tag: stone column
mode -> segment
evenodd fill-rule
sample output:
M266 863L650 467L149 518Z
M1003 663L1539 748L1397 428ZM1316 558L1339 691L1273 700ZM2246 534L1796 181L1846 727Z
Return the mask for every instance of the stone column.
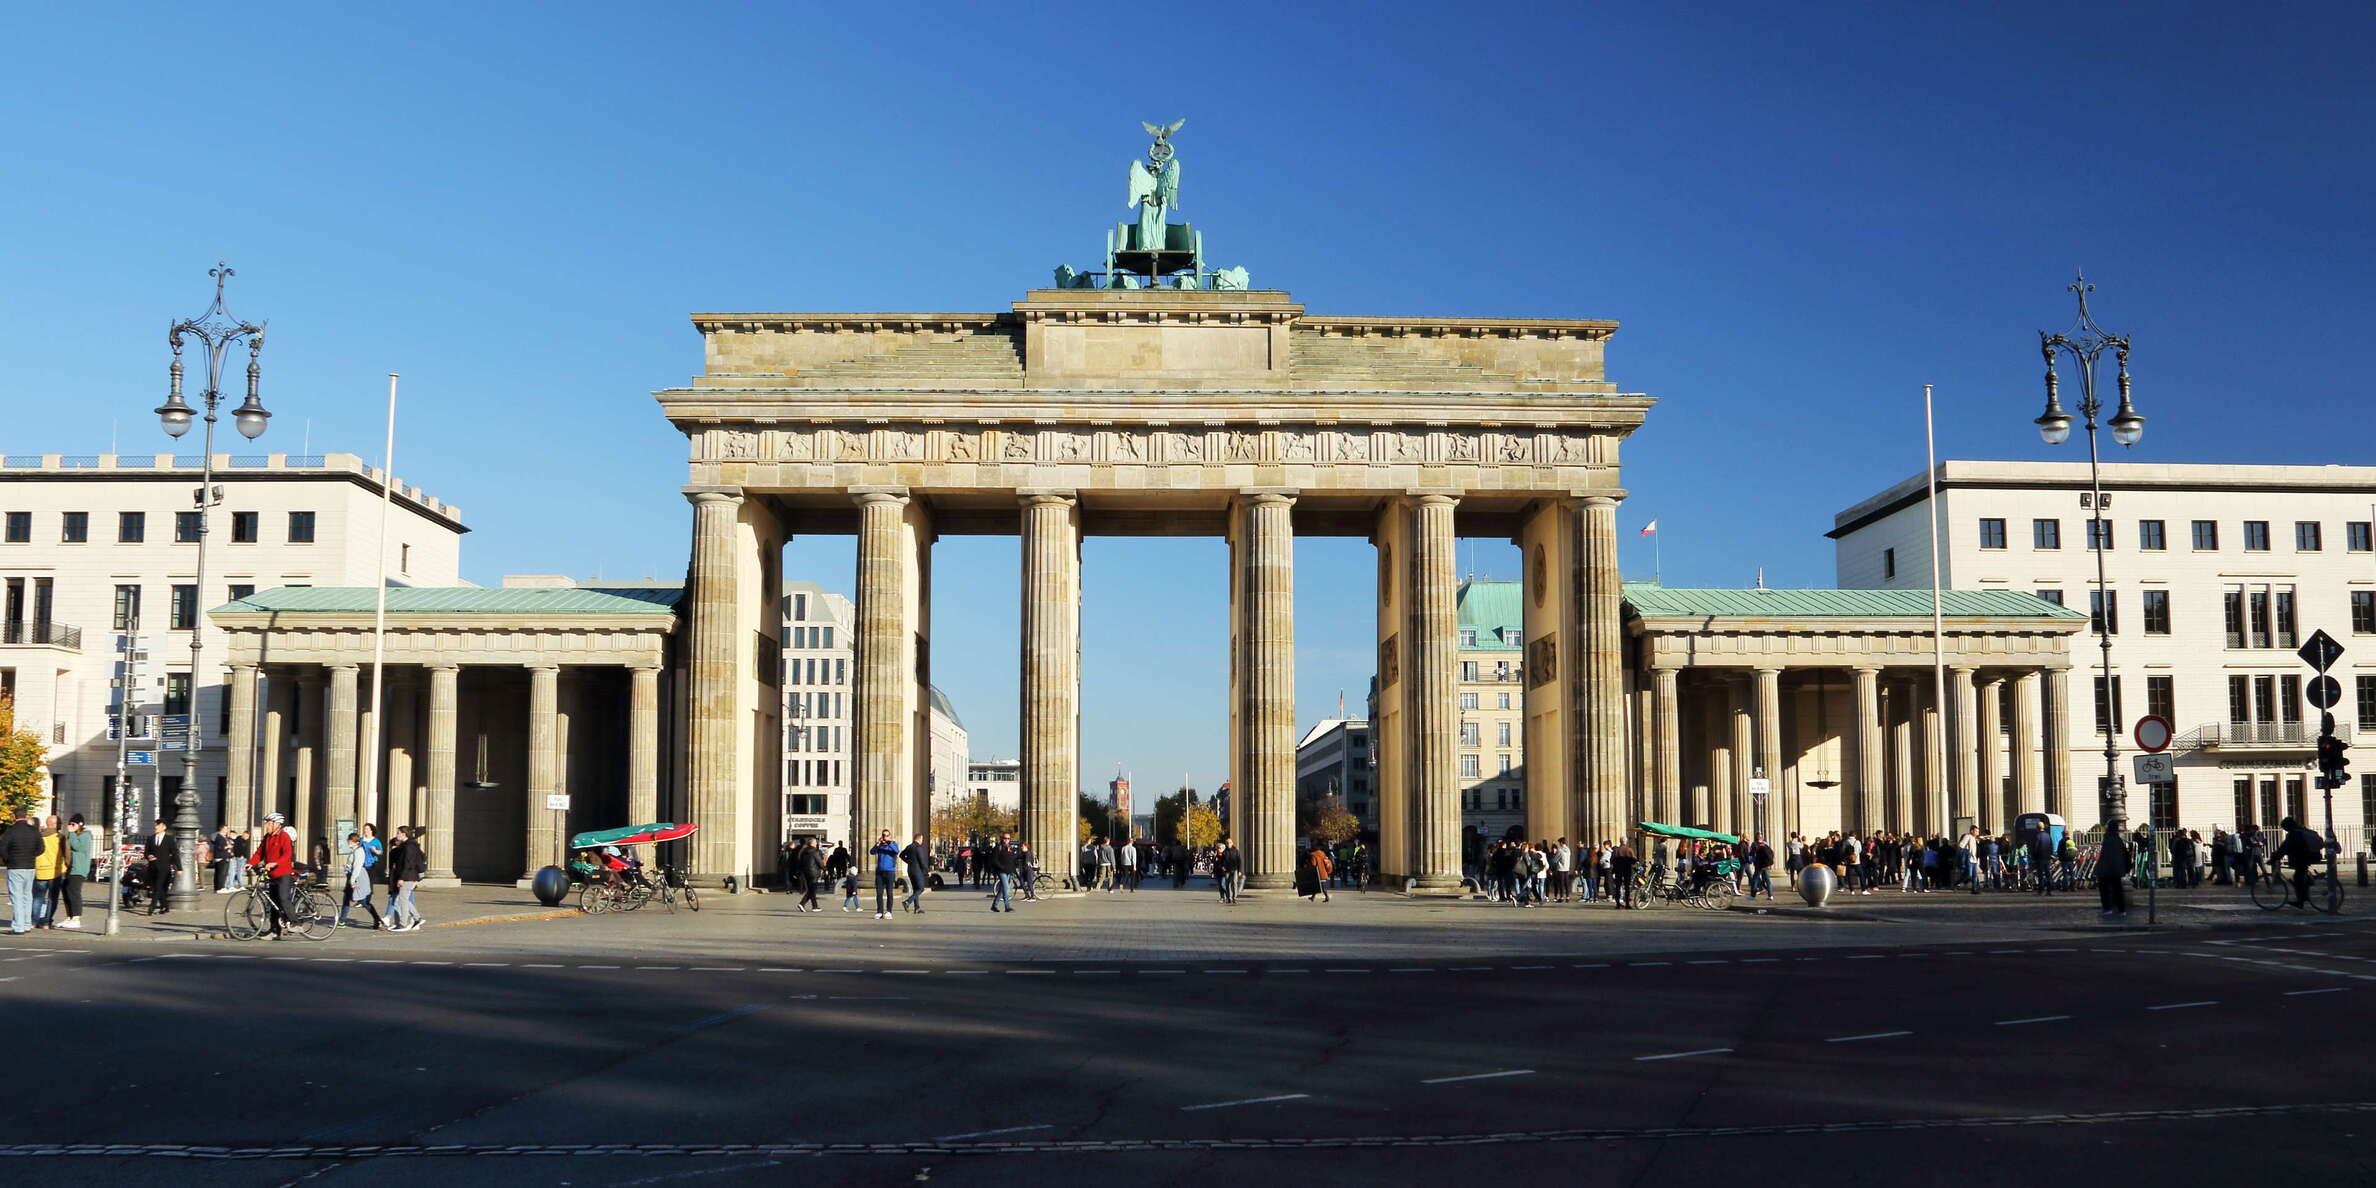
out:
M1078 501L1070 491L1036 491L1023 493L1021 517L1021 751L1020 822L1023 840L1029 844L1045 870L1059 874L1074 871L1077 861L1077 797L1079 789L1079 654L1080 538Z
M659 822L658 789L659 727L658 666L634 665L630 670L630 690L627 789L628 815L634 824Z
M1720 673L1707 673L1702 680L1703 695L1697 708L1701 734L1700 753L1705 764L1706 792L1699 802L1700 814L1688 823L1728 832L1732 823L1734 786L1731 717L1733 692L1729 679Z
M1582 719L1587 687L1581 670L1584 633L1578 624L1584 595L1577 587L1580 507L1572 499L1538 499L1524 515L1517 538L1521 559L1522 712L1523 800L1528 837L1551 838L1583 832L1591 819L1584 787L1597 756L1590 750L1591 725Z
M852 746L854 772L852 838L855 847L872 846L880 830L888 830L896 840L906 837L921 784L921 769L929 758L929 740L919 726L929 709L925 688L927 657L921 654L924 594L922 509L913 503L905 487L853 488L860 509L859 524ZM1036 844L1032 847L1042 868L1056 874L1072 869L1070 838L1062 854L1045 852Z
M1756 761L1768 781L1768 795L1763 798L1763 820L1752 820L1752 828L1761 830L1769 840L1778 842L1795 829L1795 820L1785 813L1785 789L1779 668L1760 667L1754 673L1755 718L1757 734Z
M1913 827L1915 801L1915 745L1913 729L1917 717L1914 682L1901 680L1892 683L1888 692L1888 709L1891 757L1891 790L1886 828L1893 832L1903 832Z
M1586 497L1581 524L1581 610L1578 616L1582 650L1577 718L1582 735L1580 751L1589 760L1582 767L1580 822L1581 834L1613 839L1627 835L1635 824L1627 804L1625 687L1622 658L1625 644L1616 516L1619 499L1609 496Z
M286 742L287 728L285 703L291 699L283 689L291 683L285 671L267 672L264 690L262 741L256 767L257 782L262 794L259 800L263 812L287 811L281 804L282 750ZM250 822L252 828L261 822Z
M1975 670L1967 665L1949 669L1949 693L1951 700L1951 718L1950 763L1953 776L1949 809L1950 818L1968 817L1986 829L1986 796L1981 792L1980 773L1981 744L1975 701Z
M556 862L560 846L558 813L546 807L546 797L556 791L560 759L558 747L558 706L559 668L555 664L528 665L530 681L526 788L524 806L526 820L523 881L531 878L540 867Z
M311 862L309 848L318 844L326 828L319 826L315 800L316 765L321 741L326 735L321 681L309 672L295 679L294 707L299 723L292 761L294 788L289 816L293 839L300 860Z
M1656 748L1651 791L1654 819L1662 823L1678 823L1682 814L1680 717L1677 669L1657 666L1651 670L1656 722ZM1633 833L1630 824L1624 835Z
M1732 799L1730 817L1732 828L1727 831L1750 837L1755 829L1754 801L1748 784L1757 768L1754 732L1750 705L1753 689L1730 677L1725 681L1731 765L1730 780Z
M1851 795L1843 796L1844 827L1860 834L1868 834L1883 827L1884 770L1877 667L1859 666L1851 669L1854 691L1856 768ZM1854 812L1846 811L1852 803Z
M357 763L358 671L354 664L330 665L328 701L322 733L327 752L325 819L318 826L329 853L335 857L344 841L344 832L351 829L357 813Z
M1947 813L1945 758L1946 754L1941 735L1942 719L1937 697L1938 683L1934 674L1933 682L1924 686L1919 699L1921 740L1919 744L1923 773L1918 785L1917 826L1926 836L1948 834L1951 826Z
M1630 835L1637 821L1656 820L1655 771L1658 747L1657 714L1655 698L1645 674L1633 692L1631 753L1629 757L1630 784L1624 815L1618 833L1594 837L1594 841L1613 841Z
M357 757L356 774L355 816L359 825L365 821L379 827L387 824L380 815L385 802L381 785L384 727L375 728L382 715L373 711L368 695L359 691L355 733Z
M2003 704L2004 682L2001 676L1991 675L1980 680L1978 690L1979 727L1975 742L1978 748L1978 776L1977 803L1980 812L1997 831L2010 830L2015 813L2013 797L2005 789L2005 766L2002 753L2003 739Z
M396 825L403 824L419 829L422 818L414 798L415 788L414 761L418 733L417 692L409 678L391 675L386 706L386 784L382 811L383 837L390 835Z
M1415 682L1412 707L1415 876L1422 888L1457 887L1462 876L1460 787L1456 763L1458 630L1457 625L1457 578L1453 496L1429 494L1412 498L1412 621L1407 678Z
M2011 736L2011 753L2015 790L2015 802L2020 812L2044 810L2045 802L2040 790L2038 745L2040 737L2040 682L2036 670L2021 672L2015 679L2014 702L2015 719Z
M691 622L687 655L688 695L686 717L687 788L690 819L703 827L692 839L691 872L710 882L736 872L734 828L745 773L738 766L739 745L740 613L739 516L743 498L739 493L700 491L688 494L694 509L688 605Z
M434 665L429 670L427 766L424 855L427 865L423 884L455 882L454 839L458 705L458 666Z
M255 709L258 669L257 665L233 664L230 670L229 704L226 719L226 803L220 807L223 820L246 823L252 828L258 815L253 761L255 754Z
M2045 717L2043 737L2040 741L2044 751L2047 812L2061 815L2069 825L2077 827L2078 823L2072 816L2074 806L2071 737L2069 722L2071 709L2070 670L2067 666L2047 670L2045 688ZM2100 794L2098 800L2099 821L2103 817Z
M1234 799L1244 814L1232 824L1245 864L1246 886L1259 889L1291 886L1294 872L1294 787L1295 777L1292 494L1276 491L1255 491L1240 495L1233 510L1231 547L1237 578L1235 690L1232 708L1241 750L1232 775ZM1457 858L1457 817L1453 839Z

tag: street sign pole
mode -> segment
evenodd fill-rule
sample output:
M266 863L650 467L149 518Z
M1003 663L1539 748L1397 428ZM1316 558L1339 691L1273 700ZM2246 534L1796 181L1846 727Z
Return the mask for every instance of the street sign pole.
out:
M2322 629L2314 632L2296 653L2319 674L2310 684L2305 696L2321 710L2321 729L2316 752L2320 759L2319 785L2321 789L2325 816L2325 855L2331 862L2339 857L2339 847L2334 829L2333 806L2334 788L2341 778L2343 745L2335 732L2333 707L2341 701L2341 684L2328 672L2345 651L2341 645Z

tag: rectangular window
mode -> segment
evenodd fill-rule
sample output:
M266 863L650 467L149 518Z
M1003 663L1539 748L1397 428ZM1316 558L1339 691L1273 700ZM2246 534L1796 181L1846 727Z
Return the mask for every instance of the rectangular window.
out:
M2060 526L2058 519L2034 519L2033 524L2033 548L2041 550L2056 550L2061 547Z
M2265 521L2245 521L2243 525L2244 535L2244 550L2249 551L2269 551L2270 547L2269 523Z
M2252 646L2258 648L2267 648L2271 646L2272 623L2268 592L2260 590L2250 591L2247 599L2249 608Z
M229 600L235 601L247 598L255 592L256 587L251 584L239 584L235 583L229 585L227 589Z
M2305 780L2297 775L2285 779L2285 813L2299 821L2309 821L2305 796Z
M2138 548L2147 551L2166 551L2166 533L2165 522L2158 519L2142 520L2138 522Z
M1478 694L1471 692L1464 692L1457 695L1458 699L1458 708L1464 710L1473 710L1478 708Z
M1478 724L1472 721L1460 723L1458 736L1459 744L1468 747L1474 747L1480 745L1480 732Z
M2150 675L2146 678L2147 704L2147 713L2161 717L2173 723L2177 722L2174 698L2174 677L2167 675Z
M169 612L169 628L175 630L195 629L197 616L197 589L196 585L176 584L171 587L171 598Z
M2376 590L2351 590L2349 594L2351 629L2356 634L2376 633Z
M1462 661L1460 665L1460 680L1464 682L1474 682L1478 681L1479 663L1474 661Z
M2255 821L2254 782L2250 777L2238 778L2233 781L2234 811L2234 824L2240 829Z
M2226 646L2230 648L2241 648L2245 646L2245 604L2241 589L2231 588L2224 593L2224 606Z
M2174 781L2158 781L2148 784L2151 821L2156 830L2174 830L2178 823L2177 788Z
M1505 691L1497 695L1498 699L1498 709L1507 710L1512 708L1511 701L1511 695Z
M1513 769L1513 757L1509 754L1503 753L1498 755L1498 773L1506 775Z
M145 512L120 512L119 516L118 543L142 543L145 539Z
M1477 644L1477 632L1473 629L1460 629L1459 634L1459 646L1465 648L1474 648Z
M2376 533L2372 533L2372 522L2357 521L2346 523L2347 550L2353 552L2369 552L2376 548ZM2376 826L2376 821L2369 821L2369 825Z
M231 543L257 543L259 530L259 513L251 511L236 511L231 514Z
M2246 676L2235 675L2228 678L2229 694L2229 721L2237 725L2250 722L2249 681Z
M4 538L6 543L29 543L31 539L32 523L32 513L25 511L12 511L6 513Z
M2217 522L2209 520L2194 520L2192 524L2192 536L2193 548L2197 551L2216 551L2219 547Z
M86 543L88 538L89 517L87 512L72 511L63 513L61 529L61 541L65 543Z
M2254 720L2257 724L2270 725L2276 722L2276 686L2274 677L2263 675L2252 677Z
M2105 550L2114 549L2114 536L2111 522L2103 519L2090 519L2087 523L2087 547L2092 550L2099 547Z
M292 543L313 543L315 539L316 513L312 511L290 511L287 517L287 542Z
M1981 549L2003 549L2007 547L2006 521L2002 518L1982 518L1979 522L1979 540Z
M195 543L200 540L202 533L202 513L194 511L175 512L174 540L178 543Z
M2376 730L2376 675L2359 674L2354 677L2354 687L2357 723L2360 730ZM2367 824L2376 825L2376 820L2372 820Z
M1897 569L1894 547L1884 549L1883 556L1884 578L1895 578Z
M2117 590L2090 590L2089 601L2091 631L2103 634L2118 634L2118 616Z
M409 562L411 545L403 542L400 546L399 567L399 573L409 574Z
M191 680L189 672L166 673L161 711L164 715L187 715L190 711L190 700Z
M2299 521L2295 523L2296 551L2311 552L2321 551L2323 546L2322 529L2321 523L2316 521Z
M2117 675L2111 678L2108 698L2105 678L2099 675L2093 678L2095 697L2095 732L2100 735L2110 728L2116 731L2123 718L2121 700L2121 678Z
M140 586L126 584L115 586L112 629L119 632L137 630L139 621L140 601Z
M2144 633L2165 635L2172 634L2169 595L2168 590L2144 590L2141 595L2144 618Z
M1460 755L1460 773L1463 778L1474 779L1481 775L1479 756L1473 753Z
M2298 674L2287 674L2278 677L2280 719L2283 724L2297 725L2301 722L2303 702L2302 689L2302 677Z
M2295 594L2291 587L2275 591L2276 623L2275 646L2290 649L2297 647L2297 623Z
M2376 773L2365 773L2360 777L2361 787L2363 834L2365 838L2368 829L2376 826Z
M2059 589L2040 589L2034 592L2038 598L2058 606L2064 605L2064 592Z
M1503 747L1511 746L1511 724L1505 721L1497 724L1497 745Z

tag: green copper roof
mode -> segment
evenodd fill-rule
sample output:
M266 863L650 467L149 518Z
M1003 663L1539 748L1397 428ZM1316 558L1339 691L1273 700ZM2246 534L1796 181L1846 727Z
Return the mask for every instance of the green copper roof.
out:
M1474 650L1496 650L1519 651L1523 621L1520 582L1470 578L1460 584L1457 596L1458 627L1461 631L1475 631ZM1463 644L1463 650L1469 650L1472 646Z
M391 614L547 614L558 615L647 614L672 612L683 592L676 588L427 587L389 587L386 607ZM259 591L215 609L224 612L370 613L376 608L374 587L282 587Z
M1627 583L1623 589L1624 601L1641 617L1840 618L1929 617L1932 609L1929 589L1673 589L1647 583ZM2084 615L2019 590L1953 590L1942 592L1942 612L1948 618L2007 617L2046 619L2085 619Z

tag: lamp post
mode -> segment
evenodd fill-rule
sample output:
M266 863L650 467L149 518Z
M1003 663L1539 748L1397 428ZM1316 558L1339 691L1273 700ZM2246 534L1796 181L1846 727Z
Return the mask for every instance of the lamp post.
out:
M203 611L206 576L206 550L211 509L220 496L214 487L212 442L220 399L220 379L226 357L235 344L245 343L249 354L246 399L231 415L241 436L251 440L264 433L270 413L262 406L258 393L263 326L236 319L225 307L224 284L234 271L221 261L209 273L217 287L212 305L196 318L174 322L168 332L173 356L168 400L155 411L166 434L177 439L186 434L199 411L183 401L184 339L194 337L205 350L206 374L202 399L204 424L201 484L193 494L198 520L193 615L190 644L190 687L182 787L175 800L174 832L181 865L169 893L168 906L177 910L194 906L198 896L195 868L199 767L204 737L200 705L204 630Z
M2110 629L2111 613L2105 558L2108 531L2097 433L2102 406L2097 393L2097 361L2107 350L2113 353L2117 362L2118 407L2105 423L2120 446L2129 447L2141 439L2145 420L2132 406L2128 366L2130 343L2126 337L2110 334L2095 323L2088 308L2088 295L2094 288L2081 273L2067 289L2076 296L2078 309L2075 323L2061 334L2040 333L2047 397L2045 411L2034 421L2046 445L2059 445L2069 438L2073 417L2060 405L2056 366L2058 353L2068 356L2078 371L2081 387L2080 411L2089 448L2090 496L2085 503L2090 513L2090 543L2096 565L2094 626L2101 653L2105 785L2098 798L2107 836L2126 827L2126 785L2118 770L2117 724L2114 719Z

